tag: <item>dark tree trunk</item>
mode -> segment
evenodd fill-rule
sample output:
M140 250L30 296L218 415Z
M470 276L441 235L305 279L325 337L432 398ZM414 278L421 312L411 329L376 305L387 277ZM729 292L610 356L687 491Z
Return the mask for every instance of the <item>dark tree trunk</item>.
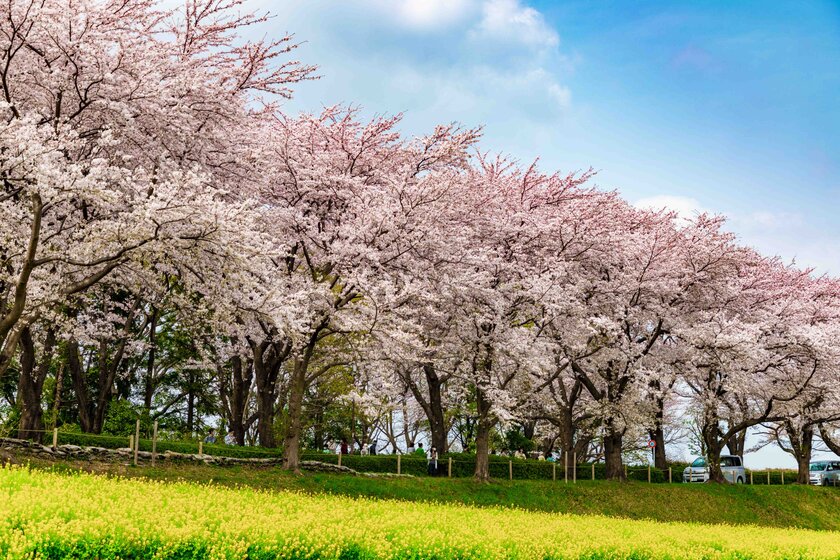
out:
M701 428L702 435L706 448L706 457L707 467L709 471L709 482L725 483L726 480L721 469L720 460L723 447L725 442L721 439L719 425L717 417L712 416L707 418L704 424Z
M534 436L536 432L536 428L537 422L535 421L527 421L522 424L523 432L524 437L529 440L533 440Z
M575 436L576 428L571 407L563 409L559 419L560 444L561 460L565 461L566 457L572 458L575 452Z
M655 399L655 411L653 428L649 430L650 439L656 444L653 449L654 461L654 468L664 470L668 468L665 448L664 427L664 398L658 395ZM657 380L654 384L654 389L659 390L660 384Z
M53 416L55 425L52 427L57 427L62 401L62 394L64 379L65 362L62 362L59 367L58 371L56 375L56 379L53 397Z
M439 376L433 364L427 363L422 366L428 394L424 394L420 387L414 381L410 373L403 374L403 378L412 394L423 410L429 423L431 438L431 444L441 453L447 452L448 448L447 428L442 400L443 385L448 378Z
M746 439L747 431L746 429L732 435L731 437L727 439L726 445L730 454L742 457L744 456L746 445Z
M43 386L49 371L55 343L55 334L52 328L48 329L40 363L36 364L36 350L29 326L22 329L19 343L21 354L20 364L21 368L18 386L18 394L16 402L20 412L20 422L17 436L22 439L33 439L41 442L44 428L43 419L42 398Z
M242 356L232 356L230 363L230 376L224 366L217 366L217 372L219 376L221 399L226 422L229 430L233 432L234 438L238 445L245 445L247 405L253 380L253 372L251 363L248 359L243 362Z
M133 324L134 317L142 301L137 297L128 313L122 328L122 334L115 344L113 356L109 356L109 343L114 341L100 338L98 352L98 372L95 397L91 396L88 387L87 373L81 363L78 342L71 340L67 345L68 364L73 378L74 390L79 408L80 424L83 432L98 434L102 432L106 412L114 394L114 382L118 371L121 366L127 344Z
M195 392L194 387L195 383L193 370L189 370L188 376L187 399L187 413L186 426L187 430L191 435L194 431L194 422L195 400Z
M806 425L797 430L792 422L786 421L785 428L788 434L791 447L790 450L794 456L797 462L797 483L807 485L810 481L810 464L812 452L815 427L811 424Z
M82 365L79 350L78 342L74 340L69 340L66 345L66 356L68 368L70 372L78 407L79 419L79 423L82 431L88 433L93 432L93 419L91 414L92 406L90 402L86 376L86 372Z
M667 470L668 467L665 449L665 444L664 431L660 422L653 430L649 432L650 439L655 442L655 447L653 448L654 462L654 468L662 470Z
M610 480L622 481L626 480L622 456L623 433L613 428L611 418L605 424L604 447L606 478Z
M152 307L150 318L150 323L149 342L150 346L147 363L145 380L144 381L144 408L146 413L150 418L154 392L156 388L155 377L156 345L157 309Z
M313 415L313 447L317 450L322 450L325 446L325 437L323 427L323 408L319 407L318 411Z
M297 358L295 362L290 382L290 388L288 406L288 419L286 423L286 434L284 440L284 468L296 473L300 473L300 447L302 432L302 409L303 397L306 387L306 366L303 362L303 358Z
M260 445L264 447L273 448L277 447L274 426L277 398L277 383L282 364L288 355L290 348L290 344L283 344L270 340L266 340L259 343L249 342L252 350L254 377L256 382L257 400L257 428Z
M474 477L479 481L486 482L490 480L489 465L489 443L490 435L494 422L490 415L491 407L491 403L485 398L483 389L476 387L477 418L476 429L476 460Z

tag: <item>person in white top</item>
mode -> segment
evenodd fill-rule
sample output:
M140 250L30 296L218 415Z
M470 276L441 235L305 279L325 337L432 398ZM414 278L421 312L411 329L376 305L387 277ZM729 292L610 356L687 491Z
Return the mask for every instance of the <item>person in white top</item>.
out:
M435 447L431 447L427 453L428 469L428 474L434 477L437 473L438 467L438 455L437 451Z

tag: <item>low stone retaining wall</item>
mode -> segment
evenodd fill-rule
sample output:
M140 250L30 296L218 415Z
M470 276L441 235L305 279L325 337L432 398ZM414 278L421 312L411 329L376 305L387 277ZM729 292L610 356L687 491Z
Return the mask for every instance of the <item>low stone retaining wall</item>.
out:
M30 441L13 438L0 438L0 449L19 452L46 458L61 459L93 460L109 462L132 461L134 453L129 447L115 449L91 446L80 446L68 444L63 444L54 448ZM282 458L278 457L268 458L239 458L193 454L187 454L168 451L156 453L156 459L160 461L174 461L197 462L216 465L233 465L237 464L254 465L278 465L282 463ZM138 451L138 462L150 462L153 454L147 451Z

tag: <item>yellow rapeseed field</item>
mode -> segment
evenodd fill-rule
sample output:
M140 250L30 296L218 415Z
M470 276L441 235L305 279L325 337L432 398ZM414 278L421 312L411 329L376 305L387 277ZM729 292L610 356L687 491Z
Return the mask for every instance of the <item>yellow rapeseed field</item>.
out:
M528 512L503 508L495 509L297 494L288 492L274 493L183 483L173 484L82 475L64 475L8 467L0 468L0 558L201 558L374 559L630 559L771 559L840 558L840 533L738 526L666 523Z

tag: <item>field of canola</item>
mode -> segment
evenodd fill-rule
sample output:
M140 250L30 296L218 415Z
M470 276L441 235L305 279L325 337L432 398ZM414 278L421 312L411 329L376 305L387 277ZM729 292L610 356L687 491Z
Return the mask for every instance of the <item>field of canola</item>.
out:
M593 516L571 516L498 508L490 509L257 491L182 483L171 484L81 475L69 476L0 466L0 558L145 558L436 559L649 559L840 558L840 533L751 527L648 522Z

